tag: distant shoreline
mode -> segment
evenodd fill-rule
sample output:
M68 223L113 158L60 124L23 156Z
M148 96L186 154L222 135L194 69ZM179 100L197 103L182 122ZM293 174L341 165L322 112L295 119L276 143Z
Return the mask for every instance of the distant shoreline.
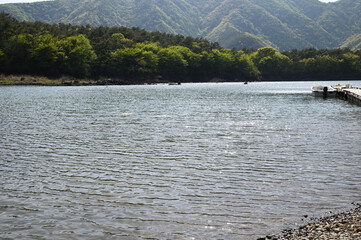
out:
M84 86L107 85L136 85L159 84L186 83L195 83L236 82L243 83L243 80L237 80L231 81L224 79L215 78L207 80L193 81L189 80L185 81L171 81L163 79L117 79L105 78L94 80L96 79L77 79L66 77L52 79L45 77L38 76L20 75L11 75L7 76L3 75L0 75L0 86L27 86L25 85L34 86ZM274 78L269 79L265 79L254 81L247 81L250 82L290 82L313 81L361 81L361 79L349 78L292 78L284 78L280 79Z

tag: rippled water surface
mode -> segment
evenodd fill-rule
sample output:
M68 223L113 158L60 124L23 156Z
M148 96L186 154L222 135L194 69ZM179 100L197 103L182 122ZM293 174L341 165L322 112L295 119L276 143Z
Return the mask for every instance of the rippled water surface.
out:
M0 238L29 239L254 239L300 224L302 215L318 216L328 212L349 209L352 201L361 201L361 107L336 99L314 98L310 92L310 86L322 84L318 82L288 83L216 84L184 84L180 86L157 85L145 86L42 87L0 87ZM361 85L361 81L354 81L352 85Z

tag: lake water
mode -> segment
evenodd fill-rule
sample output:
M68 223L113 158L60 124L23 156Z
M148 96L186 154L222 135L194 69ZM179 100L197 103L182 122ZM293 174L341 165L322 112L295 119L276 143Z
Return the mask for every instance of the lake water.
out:
M352 201L361 201L361 107L336 99L314 98L310 91L311 86L325 84L320 82L249 83L228 83L184 84L179 86L158 85L136 86L38 87L24 86L0 87L0 238L21 239L254 239L302 224L302 215L316 216L350 209ZM361 81L349 82L353 85L361 87ZM330 85L340 82L325 82Z

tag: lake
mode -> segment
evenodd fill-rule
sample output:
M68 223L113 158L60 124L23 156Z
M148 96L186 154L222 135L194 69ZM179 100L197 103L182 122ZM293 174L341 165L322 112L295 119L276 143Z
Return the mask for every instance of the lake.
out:
M254 239L302 224L303 215L316 216L350 209L352 201L361 201L361 107L338 99L325 99L312 97L310 88L315 85L345 83L361 87L361 81L341 82L302 82L228 83L183 84L179 86L159 85L116 86L52 87L18 86L0 87L0 238L25 239Z

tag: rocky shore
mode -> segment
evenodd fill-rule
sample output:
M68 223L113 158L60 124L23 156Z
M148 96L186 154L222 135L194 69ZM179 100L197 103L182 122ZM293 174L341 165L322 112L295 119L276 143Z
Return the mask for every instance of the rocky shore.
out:
M361 204L357 203L355 208L349 211L331 215L326 217L311 219L311 222L296 229L289 229L282 231L282 233L278 235L267 236L262 238L258 238L258 240L308 240L312 239L323 240L361 240ZM306 218L308 216L303 216Z

